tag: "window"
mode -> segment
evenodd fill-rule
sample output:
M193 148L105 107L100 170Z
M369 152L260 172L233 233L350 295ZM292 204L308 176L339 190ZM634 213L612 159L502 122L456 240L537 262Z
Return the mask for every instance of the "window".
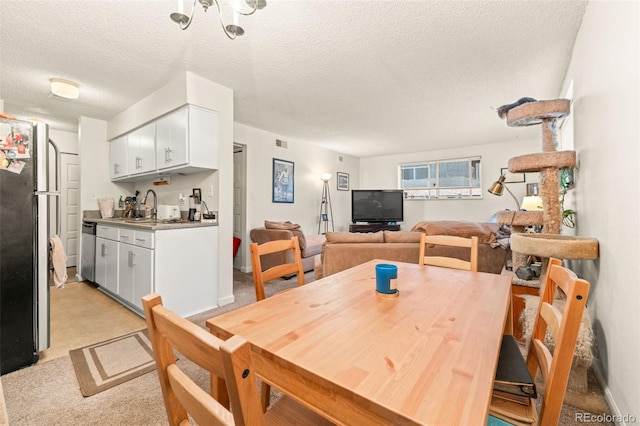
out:
M480 163L480 156L471 158L457 159L418 163L400 164L399 171L400 188L405 190L405 199L459 199L463 198L472 199L482 199L482 185Z

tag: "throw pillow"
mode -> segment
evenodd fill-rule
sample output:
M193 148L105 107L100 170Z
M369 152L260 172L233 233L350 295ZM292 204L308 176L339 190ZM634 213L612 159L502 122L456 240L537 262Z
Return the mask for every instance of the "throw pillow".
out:
M281 222L271 221L265 220L264 226L268 229L287 229L285 230L299 229L300 225L299 224L295 224L289 221Z

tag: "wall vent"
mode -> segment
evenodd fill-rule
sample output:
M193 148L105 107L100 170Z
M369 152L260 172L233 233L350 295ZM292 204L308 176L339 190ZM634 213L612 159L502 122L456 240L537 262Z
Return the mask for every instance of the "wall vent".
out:
M276 146L279 147L284 148L286 149L288 144L286 143L288 142L278 139L276 139Z
M343 163L344 162L344 158L343 155L338 155L337 160L339 163Z

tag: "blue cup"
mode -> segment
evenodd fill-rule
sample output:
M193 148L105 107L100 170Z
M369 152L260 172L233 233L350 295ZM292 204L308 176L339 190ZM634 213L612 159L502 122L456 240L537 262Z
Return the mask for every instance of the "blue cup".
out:
M394 294L398 291L395 284L395 280L397 279L397 266L389 264L378 264L375 266L376 274L376 291L380 293L387 294Z

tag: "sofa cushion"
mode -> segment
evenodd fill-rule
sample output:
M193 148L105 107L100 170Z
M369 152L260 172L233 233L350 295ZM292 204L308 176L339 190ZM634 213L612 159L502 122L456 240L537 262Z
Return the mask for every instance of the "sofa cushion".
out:
M422 232L404 231L383 231L384 237L384 242L389 243L419 243Z
M303 258L314 256L321 254L322 250L322 246L326 239L324 235L306 235L306 245L305 249L303 249L301 254Z
M361 233L339 232L330 232L326 233L326 238L327 242L332 243L384 243L384 238L383 233L384 232L380 231L375 233Z
M482 223L459 221L423 221L416 224L411 230L425 233L428 235L443 235L458 236L466 238L477 236L480 244L490 244L496 242L496 237L492 229L488 224Z

